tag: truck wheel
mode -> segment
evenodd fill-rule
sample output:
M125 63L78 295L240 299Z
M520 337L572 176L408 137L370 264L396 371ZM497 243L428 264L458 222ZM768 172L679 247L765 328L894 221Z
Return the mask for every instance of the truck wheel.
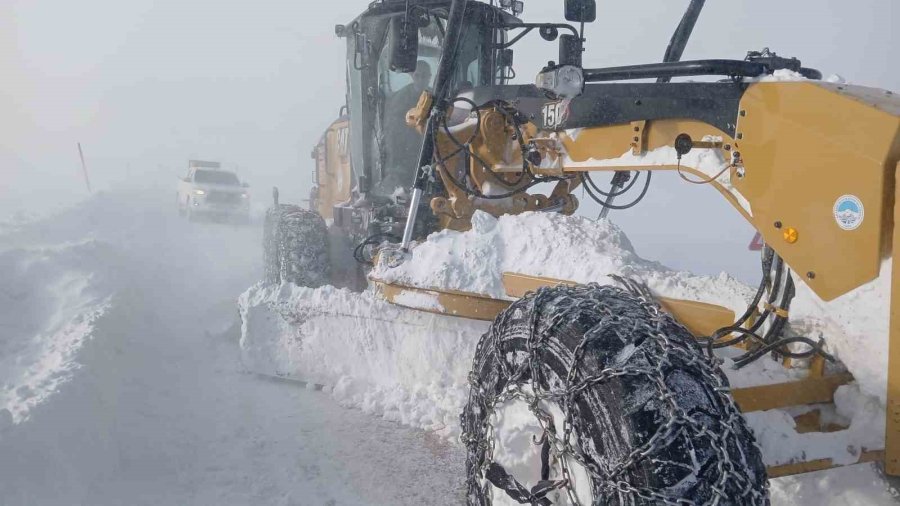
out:
M327 228L323 218L315 212L292 205L278 205L267 210L264 226L264 248L265 280L270 283L290 282L302 286L316 287L329 283L329 266Z
M467 448L467 500L470 505L509 504L582 504L638 505L661 504L769 504L767 476L756 442L728 391L728 382L717 366L703 354L688 331L651 302L615 287L594 285L544 288L517 301L497 317L476 347L468 401L461 416L462 440Z

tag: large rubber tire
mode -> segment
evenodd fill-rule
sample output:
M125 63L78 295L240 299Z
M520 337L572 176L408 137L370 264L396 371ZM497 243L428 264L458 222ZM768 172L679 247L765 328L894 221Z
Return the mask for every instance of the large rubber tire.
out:
M290 282L300 286L316 287L328 284L330 267L328 248L328 233L324 219L316 212L292 205L278 205L267 210L264 226L264 252L265 278L268 283Z
M534 392L557 394L556 402L572 423L572 450L589 464L593 504L614 505L674 504L769 504L766 470L754 438L729 393L727 379L715 363L706 358L688 331L659 309L656 304L613 286L587 286L544 288L517 301L497 317L478 345L472 371L469 399L461 418L464 442L467 447L467 497L469 505L491 505L491 494L507 492L491 486L487 478L493 441L486 422L499 403L498 396L514 385L526 385ZM586 387L565 400L576 384ZM567 380L572 365L577 369L572 381Z

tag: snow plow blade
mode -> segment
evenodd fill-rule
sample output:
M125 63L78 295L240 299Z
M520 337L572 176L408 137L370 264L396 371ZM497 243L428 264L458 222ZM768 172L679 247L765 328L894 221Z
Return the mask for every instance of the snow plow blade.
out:
M372 279L386 300L394 304L415 309L454 316L486 321L491 321L510 304L509 300L496 299L479 294L463 291L416 287ZM734 322L735 316L733 311L718 305L689 300L658 297L661 306L696 336L706 336ZM573 286L579 284L573 281L516 273L507 272L503 274L503 285L508 296L518 298L541 287L563 286Z
M736 320L734 311L718 305L690 300L661 297L656 297L663 309L672 315L690 331L696 336L707 336L712 334L717 330L730 325ZM541 287L563 285L573 285L578 284L572 281L509 272L505 272L502 277L505 290L508 295L514 297L524 296L527 292L536 290Z

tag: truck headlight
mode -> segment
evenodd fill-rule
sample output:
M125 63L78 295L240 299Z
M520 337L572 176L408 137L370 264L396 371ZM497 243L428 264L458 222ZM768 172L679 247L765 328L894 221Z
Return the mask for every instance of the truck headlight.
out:
M584 86L584 80L582 68L571 65L562 65L564 66L547 67L538 74L534 84L539 88L549 92L557 98L564 99L569 99L577 97L583 92Z
M241 196L241 198L245 199L249 198L249 194L247 193L243 193L239 196Z
M196 195L204 195L207 193L203 190L197 189L196 191L195 189L193 193Z

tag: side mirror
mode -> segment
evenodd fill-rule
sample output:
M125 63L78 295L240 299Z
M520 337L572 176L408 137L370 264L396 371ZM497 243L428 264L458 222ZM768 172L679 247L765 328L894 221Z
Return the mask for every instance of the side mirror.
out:
M570 65L578 67L582 67L582 56L583 50L582 39L577 36L569 34L562 34L559 40L559 65Z
M596 18L596 0L565 0L565 20L573 22L593 22Z
M513 49L507 48L500 51L498 59L498 65L502 68L508 68L513 66L514 60L514 54Z
M418 58L418 24L414 18L408 13L403 16L397 16L391 19L390 37L389 44L389 67L391 71L409 73L415 71Z

